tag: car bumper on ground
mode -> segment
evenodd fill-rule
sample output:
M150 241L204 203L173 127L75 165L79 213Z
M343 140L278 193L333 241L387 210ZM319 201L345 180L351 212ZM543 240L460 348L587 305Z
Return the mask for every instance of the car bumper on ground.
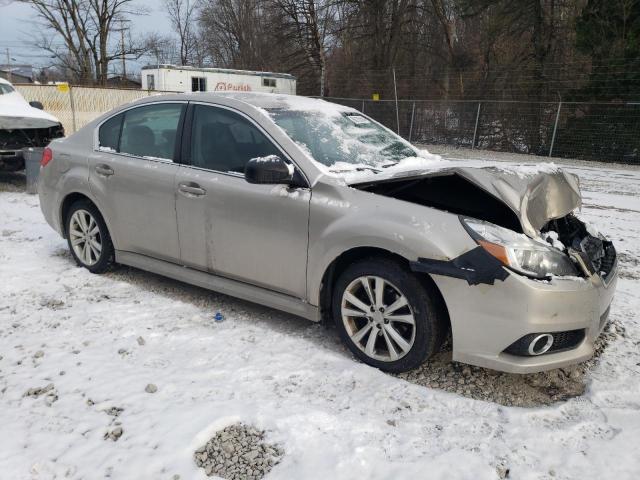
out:
M464 280L442 275L432 275L445 300L451 320L453 344L453 360L479 366L512 373L531 373L562 367L589 359L593 355L595 342L605 325L617 280L617 264L605 281L597 275L586 278L555 278L550 281L537 281L512 273L504 281L496 280L493 285L483 284L471 286ZM514 355L504 352L512 344L526 335L571 331L584 329L584 336L572 349L533 356Z

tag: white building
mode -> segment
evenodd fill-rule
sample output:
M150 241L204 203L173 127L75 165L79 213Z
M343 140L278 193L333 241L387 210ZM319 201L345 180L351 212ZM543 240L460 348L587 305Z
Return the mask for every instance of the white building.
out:
M289 74L214 68L199 68L187 66L179 66L162 64L160 65L143 67L141 73L142 89L149 90L154 90L188 92L203 91L211 92L216 91L250 91L291 94L296 95L296 78Z

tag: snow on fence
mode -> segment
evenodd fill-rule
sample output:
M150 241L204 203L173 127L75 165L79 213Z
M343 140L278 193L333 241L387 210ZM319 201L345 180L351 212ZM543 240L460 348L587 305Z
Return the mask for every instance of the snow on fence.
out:
M326 100L356 108L415 143L452 145L462 147L560 157L636 164L640 163L640 103L533 102L519 101L454 101L432 100L375 100L350 98L335 98L325 97Z
M38 101L43 104L44 110L56 116L62 123L68 134L74 132L102 114L118 106L147 96L173 92L149 92L145 90L74 86L65 84L53 85L15 84L16 89L24 96L27 101Z

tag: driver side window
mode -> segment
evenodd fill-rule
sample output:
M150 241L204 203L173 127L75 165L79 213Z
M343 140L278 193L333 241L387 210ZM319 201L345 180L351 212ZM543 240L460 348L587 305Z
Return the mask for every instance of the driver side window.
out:
M266 136L251 123L240 115L222 108L202 105L194 105L191 139L191 165L207 169L224 172L244 173L246 164L250 159L272 155L280 155L279 151Z

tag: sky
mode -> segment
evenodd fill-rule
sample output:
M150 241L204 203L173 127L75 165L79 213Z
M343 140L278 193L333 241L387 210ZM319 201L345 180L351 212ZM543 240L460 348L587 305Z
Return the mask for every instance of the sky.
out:
M36 67L50 66L52 62L50 54L33 46L34 42L40 38L41 25L35 22L35 17L33 8L27 4L4 0L0 0L0 64L7 64L7 48L12 59L10 63L30 64ZM170 25L164 9L162 0L136 0L137 6L145 6L149 11L149 15L132 17L131 21L132 37L140 37L149 32L157 32L165 34L170 32ZM139 68L153 61L143 58L138 61L127 61L127 72L139 73ZM120 69L120 62L115 62L111 65L111 69Z

